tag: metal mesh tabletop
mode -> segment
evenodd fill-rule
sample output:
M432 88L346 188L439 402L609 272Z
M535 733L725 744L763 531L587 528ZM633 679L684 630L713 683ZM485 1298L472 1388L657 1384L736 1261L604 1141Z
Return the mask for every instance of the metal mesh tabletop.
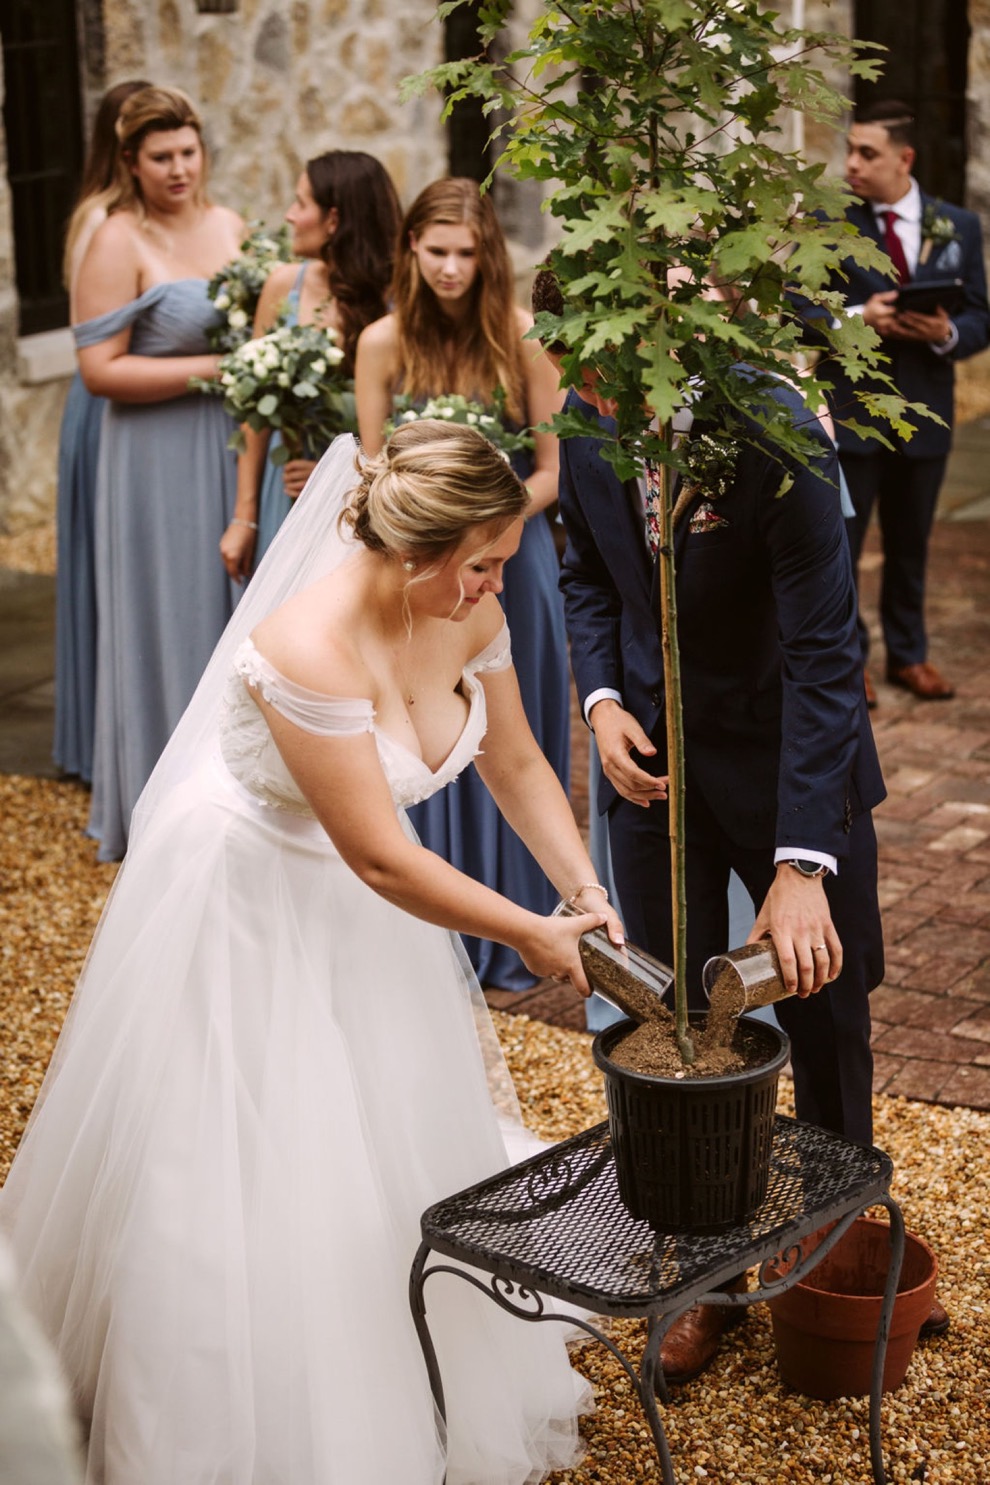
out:
M607 1122L600 1124L500 1174L433 1205L422 1217L422 1237L431 1250L470 1262L479 1269L603 1314L631 1315L677 1307L678 1297L702 1283L707 1290L783 1249L816 1226L863 1209L886 1194L893 1168L889 1157L876 1148L852 1144L821 1129L777 1115L767 1197L752 1220L713 1235L665 1234L630 1216L619 1199Z

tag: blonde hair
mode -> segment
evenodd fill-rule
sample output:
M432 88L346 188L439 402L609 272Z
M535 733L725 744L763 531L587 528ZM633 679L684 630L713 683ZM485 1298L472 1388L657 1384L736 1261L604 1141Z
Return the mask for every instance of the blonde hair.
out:
M452 177L433 182L420 193L407 213L400 232L393 283L403 392L415 398L456 392L489 401L499 386L505 390L507 414L521 424L526 419L524 363L516 321L511 259L489 194L482 194L476 180ZM434 294L423 281L410 241L435 225L468 226L473 232L477 254L477 274L470 291L473 303L455 329L444 316Z
M208 158L202 135L202 121L191 99L178 88L151 85L129 96L121 107L116 126L119 149L116 178L107 211L131 209L143 217L144 207L139 186L131 170L146 135L153 132L168 132L190 127L197 131L203 151L203 166L197 193L197 203L207 203L206 187Z
M472 427L425 418L398 427L375 458L358 460L360 480L340 516L366 548L394 559L414 557L424 564L444 559L472 529L487 526L504 527L527 512L529 492L500 453Z

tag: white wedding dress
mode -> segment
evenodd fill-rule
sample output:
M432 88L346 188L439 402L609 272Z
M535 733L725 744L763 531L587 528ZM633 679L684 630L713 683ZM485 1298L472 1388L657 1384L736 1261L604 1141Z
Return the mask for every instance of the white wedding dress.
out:
M514 1118L511 1085L456 938L380 899L345 866L289 776L246 681L298 726L315 734L372 733L397 808L423 798L453 779L480 748L486 721L480 671L509 663L507 631L465 670L469 717L448 759L436 773L377 727L370 702L310 694L280 677L248 640L239 642L223 693L218 751L162 798L133 840L82 978L34 1115L0 1200L0 1225L16 1251L23 1297L56 1347L90 1431L87 1485L432 1485L443 1478L445 1452L408 1303L408 1280L424 1207L507 1164L504 1129ZM574 1462L587 1388L569 1367L560 1326L520 1324L460 1279L434 1276L425 1293L447 1393L450 1485L515 1485Z

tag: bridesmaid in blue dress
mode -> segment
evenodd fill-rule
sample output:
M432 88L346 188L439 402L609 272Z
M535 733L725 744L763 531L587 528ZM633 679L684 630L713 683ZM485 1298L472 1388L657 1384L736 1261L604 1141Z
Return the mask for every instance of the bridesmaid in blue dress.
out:
M489 404L501 389L507 421L528 428L548 420L561 404L557 375L536 343L523 340L533 321L514 301L511 259L490 198L473 180L450 178L434 182L418 196L402 224L393 286L394 312L364 330L357 349L356 386L360 440L369 454L379 451L397 392L419 399L456 392ZM520 547L506 570L502 601L513 639L513 657L525 713L539 745L566 790L569 782L569 676L562 604L558 589L558 561L547 511L557 498L558 453L555 436L536 432L534 456L516 471L524 477L532 500ZM509 824L502 818L473 766L450 788L409 812L423 843L469 875L538 914L551 912L556 901L554 889ZM531 988L535 979L512 949L485 940L465 938L465 944L482 986L519 991Z
M88 784L92 776L97 632L94 537L96 473L104 400L90 395L77 370L68 390L59 437L56 519L57 538L54 762L66 773L76 775ZM122 103L132 94L149 85L144 79L120 83L106 93L97 108L78 199L67 230L64 275L69 292L71 322L77 322L76 291L79 269L95 231L107 217L107 205L114 195L118 148L115 126Z
M318 321L337 333L345 356L340 370L352 377L357 340L362 328L385 313L401 212L394 185L381 163L365 152L332 150L307 162L296 184L294 199L285 217L292 230L292 252L303 264L279 264L270 274L260 296L254 323L255 336L264 335L279 322L307 325ZM221 555L230 577L243 582L260 561L325 449L312 446L282 465L273 464L270 455L281 441L280 434L257 433L244 427L246 449L238 461L237 498L233 520L221 542Z
M244 227L237 214L209 202L205 194L205 164L200 121L190 100L177 90L147 87L128 98L120 112L119 198L94 236L79 273L76 339L82 377L91 394L108 398L100 443L96 499L96 575L99 622L91 832L98 839L100 860L120 859L126 848L131 811L232 612L237 592L216 559L216 547L233 511L237 463L226 447L232 427L219 401L188 392L189 377L215 378L220 358L207 352L206 332L216 317L205 288L213 273L237 254Z

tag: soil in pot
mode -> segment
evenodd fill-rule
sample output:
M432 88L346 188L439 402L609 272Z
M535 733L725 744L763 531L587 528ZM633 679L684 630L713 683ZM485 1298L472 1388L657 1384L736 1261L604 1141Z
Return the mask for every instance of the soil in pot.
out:
M766 1196L779 1074L787 1058L789 1041L779 1029L762 1021L742 1020L736 1034L736 1048L748 1069L723 1075L698 1076L695 1067L685 1072L678 1055L672 1076L655 1076L619 1065L614 1051L632 1030L628 1021L609 1027L595 1038L592 1055L605 1077L611 1135L619 1194L631 1213L663 1231L717 1232L751 1217ZM692 1030L697 1031L699 1017L692 1015Z
M582 935L580 949L583 967L592 986L636 1024L611 1054L615 1063L651 1076L684 1076L685 1066L676 1040L675 1021L663 998L673 984L672 970L632 943L619 948L612 944L603 928ZM736 1033L742 998L718 994L721 983L736 985L739 979L731 964L712 985L712 1007L706 1017L691 1018L695 1058L689 1069L691 1078L720 1076L749 1066L740 1050L747 1044ZM565 904L560 911L570 915L576 910Z
M883 1222L860 1216L821 1263L793 1287L769 1302L780 1378L798 1391L821 1400L869 1394L875 1342L890 1254L889 1225ZM937 1258L926 1242L908 1232L884 1365L883 1391L892 1391L903 1382L923 1322L931 1310L937 1279Z

